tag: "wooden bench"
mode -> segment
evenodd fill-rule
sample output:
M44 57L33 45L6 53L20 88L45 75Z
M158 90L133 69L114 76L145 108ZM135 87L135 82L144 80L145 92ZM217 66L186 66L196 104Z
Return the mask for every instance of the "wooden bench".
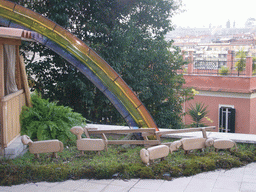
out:
M95 128L83 128L86 130L84 131L88 133L88 136L86 134L87 138L89 135L94 134L100 134L102 137L102 139L106 139L106 134L125 134L140 133L144 140L111 140L107 139L108 143L107 141L108 144L113 144L115 145L120 144L120 145L124 144L143 145L148 146L152 146L161 144L160 140L150 140L149 141L148 136L152 136L156 135L156 131L155 128L151 128L133 129L128 129L102 130L95 130Z
M79 127L73 127L71 130L72 133L77 135L77 143L79 150L84 151L90 150L94 151L98 151L106 149L107 151L107 145L112 145L110 144L117 145L129 144L136 145L144 145L146 148L154 146L159 145L161 144L161 141L160 137L164 135L178 133L184 133L189 132L202 131L203 137L203 138L207 138L206 131L211 131L215 129L215 127L211 127L195 128L182 129L163 131L156 131L155 128L151 128L131 129L124 129L102 130L98 130L97 128L93 127L94 128L86 127L85 128ZM106 134L131 134L133 133L140 133L143 138L143 140L111 140L106 137ZM102 139L102 141L97 140L95 139L91 139L90 135L91 135L94 134L101 135ZM82 139L81 136L83 132L86 135L87 139ZM92 147L88 146L88 145L91 141ZM172 143L163 143L162 144L169 145ZM154 139L148 139L149 135L150 136ZM97 143L101 143L97 145L98 147L93 147L94 145L96 146ZM81 146L83 145L82 143L86 144L86 146Z
M185 133L192 132L201 131L202 133L203 138L207 138L206 130L207 131L213 131L215 128L215 126L212 126L208 127L194 128L180 129L176 129L165 131L156 131L155 128L150 128L130 129L123 129L103 130L99 130L96 128L84 128L85 135L86 135L89 139L91 134L98 134L102 136L102 139L107 140L109 145L110 144L128 144L143 145L152 146L161 144L161 136L168 135L168 134ZM144 140L111 140L107 139L106 134L130 134L133 133L140 133ZM154 138L154 140L150 139L147 138L150 136Z
M215 126L210 126L208 127L193 128L179 129L175 129L164 131L156 131L156 137L159 141L160 139L160 137L164 135L172 134L183 133L194 132L201 131L202 133L203 138L207 138L206 130L207 131L211 131L215 130Z

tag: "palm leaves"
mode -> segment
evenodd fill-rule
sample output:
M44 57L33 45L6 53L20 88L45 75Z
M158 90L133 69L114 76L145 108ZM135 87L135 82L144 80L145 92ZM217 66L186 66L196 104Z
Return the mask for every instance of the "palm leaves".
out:
M246 63L246 53L243 49L239 51L238 51L236 55L236 58L238 58L238 60L235 65L237 69L238 73L238 77L239 76L239 72L243 71L245 69Z
M196 103L195 106L194 106L190 104L190 109L189 107L188 114L189 114L196 125L196 127L199 127L203 119L204 118L205 118L208 113L207 108L208 107L203 105L205 104L200 103Z
M49 102L49 100L42 99L36 92L31 95L31 99L33 104L33 108L24 107L20 116L21 122L21 133L29 136L33 139L41 140L54 139L58 139L65 143L71 141L75 141L74 135L69 131L72 126L77 125L85 125L85 118L81 114L74 112L71 108L62 106L58 106L56 102Z

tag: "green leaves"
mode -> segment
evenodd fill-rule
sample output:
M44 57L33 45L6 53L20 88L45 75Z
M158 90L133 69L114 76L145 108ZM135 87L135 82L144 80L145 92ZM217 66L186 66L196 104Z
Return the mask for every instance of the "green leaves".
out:
M236 68L238 72L238 77L239 75L239 73L245 69L246 63L246 52L242 49L241 51L240 49L236 55L236 58L238 58L238 60L235 64Z
M85 118L81 114L73 112L72 108L62 106L58 106L56 102L49 102L48 100L42 99L35 91L31 96L33 106L32 108L24 107L22 111L20 119L21 119L21 133L30 136L32 140L34 139L39 140L58 139L65 143L76 140L72 133L69 131L73 126L78 125L85 125Z
M200 103L196 103L195 106L194 106L190 104L190 107L188 113L191 117L195 123L196 125L196 127L199 127L200 126L203 119L204 118L205 118L208 113L207 108L208 107L203 105L205 104Z
M166 42L164 37L172 28L172 24L170 19L179 8L178 1L170 0L139 0L129 1L107 0L88 0L84 1L78 0L71 1L61 0L44 0L40 1L20 0L15 1L22 4L51 19L67 29L85 42L104 58L122 77L138 96L154 118L159 127L163 127L180 128L182 124L180 116L182 112L181 104L188 93L181 88L185 81L181 75L177 75L176 70L180 69L184 62L179 50L172 47L171 42ZM37 90L41 93L43 98L49 98L50 101L58 101L59 105L69 106L73 109L94 122L101 123L124 124L124 120L118 112L104 95L85 77L80 72L70 65L59 56L42 46L35 43L27 43L23 45L24 55L30 51L38 54L41 60L34 60L27 57L26 63L29 76L34 78L34 84L31 90Z

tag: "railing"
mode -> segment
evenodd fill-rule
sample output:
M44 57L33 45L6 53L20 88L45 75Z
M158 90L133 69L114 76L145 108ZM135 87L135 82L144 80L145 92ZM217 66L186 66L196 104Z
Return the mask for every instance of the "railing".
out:
M3 148L7 147L7 145L11 143L16 137L20 135L20 115L22 108L25 104L25 94L23 90L20 90L16 92L6 96L1 99L1 127L1 136L0 143Z
M228 74L226 74L226 75L233 76L245 76L246 74L245 68L244 70L239 72L237 71L235 66L236 60L232 61L220 60L196 60L194 61L193 62L193 70L192 74L198 74L217 75L225 75L221 71L221 68L229 66ZM188 70L188 65L185 65L183 70L180 70L177 72L185 74L189 73Z
M198 60L194 61L194 68L193 73L196 74L206 74L219 75L223 75L221 72L221 68L223 67L227 67L227 65L231 66L231 69L229 69L228 74L230 76L244 76L245 74L245 70L239 72L239 74L234 65L236 61L233 61L229 63L227 61L219 60Z

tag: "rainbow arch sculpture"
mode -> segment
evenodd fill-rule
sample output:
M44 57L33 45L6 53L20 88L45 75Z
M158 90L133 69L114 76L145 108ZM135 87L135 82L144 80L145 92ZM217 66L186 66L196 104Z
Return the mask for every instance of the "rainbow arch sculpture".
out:
M145 107L119 75L115 72L111 66L98 55L89 47L85 43L69 32L54 22L31 10L9 1L4 0L0 0L0 25L9 27L20 28L32 31L32 39L40 43L49 48L61 56L78 69L98 88L103 92L125 119L129 126L142 128L145 127L158 129L153 119Z

